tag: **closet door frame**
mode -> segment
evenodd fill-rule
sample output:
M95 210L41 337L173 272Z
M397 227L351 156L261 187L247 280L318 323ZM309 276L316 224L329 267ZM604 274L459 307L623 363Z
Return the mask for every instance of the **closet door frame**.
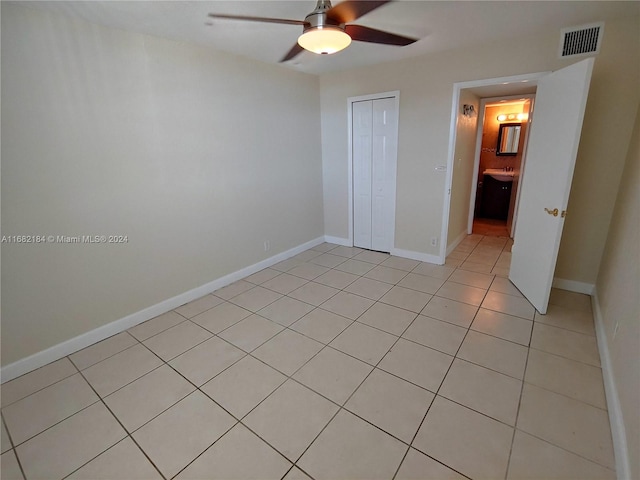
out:
M353 183L354 179L353 170L353 103L371 100L384 99L393 99L395 103L396 120L396 139L395 166L390 173L390 182L392 186L389 196L389 206L390 210L389 227L391 230L389 234L391 249L392 252L395 248L395 226L396 204L397 161L398 136L399 114L399 91L385 92L367 95L351 97L347 99L348 137L348 215L349 229L348 246L354 246L354 194Z

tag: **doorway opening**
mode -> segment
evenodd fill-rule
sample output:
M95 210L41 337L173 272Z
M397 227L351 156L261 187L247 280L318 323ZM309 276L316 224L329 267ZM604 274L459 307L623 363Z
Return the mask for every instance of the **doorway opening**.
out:
M518 188L524 171L523 167L526 157L526 148L529 130L529 122L534 94L520 96L494 97L481 99L479 116L477 126L477 136L474 163L473 182L471 186L468 233L475 233L484 235L513 238L517 214Z
M474 217L473 221L472 230L473 234L492 237L510 237L509 231L506 220L494 219L490 218Z
M445 192L445 199L443 212L440 255L439 261L444 263L447 255L473 231L473 222L475 210L475 201L478 188L478 176L482 176L483 172L480 168L480 159L482 140L482 127L485 114L484 110L485 104L505 99L516 100L530 96L536 92L538 81L549 72L538 72L529 74L455 83L453 91L449 145L449 157L447 163L447 184L449 188ZM514 206L519 202L516 195ZM512 216L518 215L515 208ZM497 148L497 142L490 148Z

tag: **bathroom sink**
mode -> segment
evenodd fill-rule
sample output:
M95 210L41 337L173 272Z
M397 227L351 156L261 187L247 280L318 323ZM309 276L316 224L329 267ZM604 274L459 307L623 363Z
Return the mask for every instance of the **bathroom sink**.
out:
M514 175L514 171L507 171L500 169L487 169L482 173L485 175L489 175L493 178L500 181L505 182L512 182Z

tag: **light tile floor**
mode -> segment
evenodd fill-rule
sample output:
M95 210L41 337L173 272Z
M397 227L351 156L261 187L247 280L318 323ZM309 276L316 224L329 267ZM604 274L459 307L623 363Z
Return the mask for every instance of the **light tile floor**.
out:
M234 478L287 479L572 478L615 478L613 451L589 296L553 290L548 315L540 316L507 279L511 242L505 238L470 235L451 254L443 267L353 248L324 244L3 385L1 474L3 479L187 479Z

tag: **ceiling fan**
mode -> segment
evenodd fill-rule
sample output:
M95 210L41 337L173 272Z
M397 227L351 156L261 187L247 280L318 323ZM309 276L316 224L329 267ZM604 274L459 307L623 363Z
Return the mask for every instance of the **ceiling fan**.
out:
M352 40L381 44L403 46L416 42L416 39L349 23L393 0L346 0L332 7L330 0L318 0L315 9L302 20L295 20L275 18L217 14L210 13L209 17L217 19L227 19L295 25L303 25L303 32L298 39L298 41L279 62L286 62L305 50L320 54L329 54L337 52L349 46Z

